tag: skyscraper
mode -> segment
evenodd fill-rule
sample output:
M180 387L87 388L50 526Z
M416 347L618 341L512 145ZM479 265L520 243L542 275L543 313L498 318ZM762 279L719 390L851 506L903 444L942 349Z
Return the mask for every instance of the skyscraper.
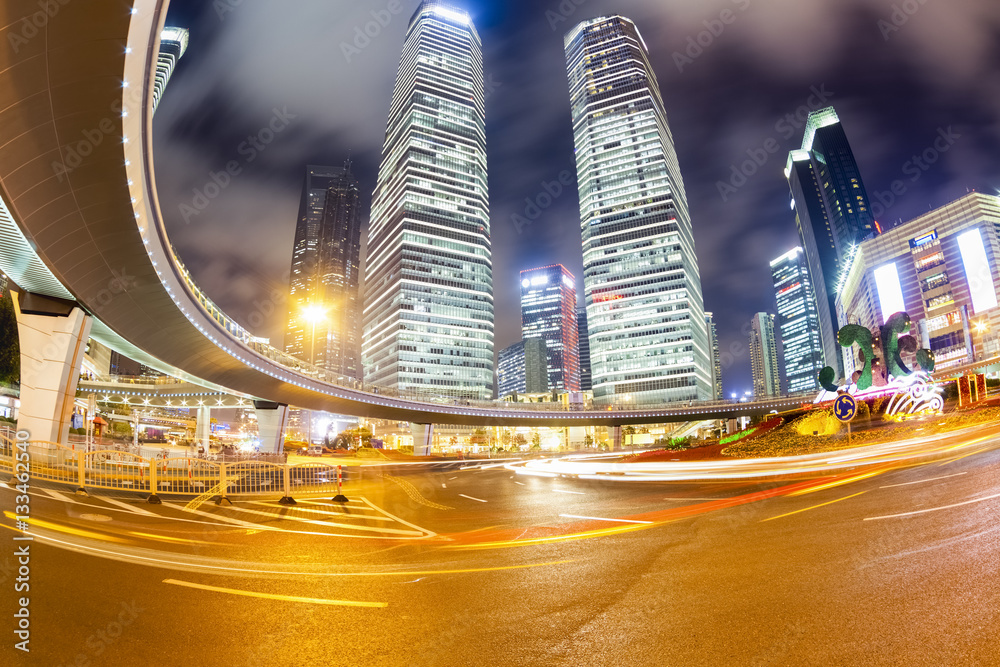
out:
M586 308L581 306L577 311L578 335L578 352L580 367L580 390L584 392L592 391L592 380L589 335L588 330Z
M755 399L780 394L780 387L777 346L774 334L774 315L762 312L754 315L751 321L750 342L750 351L753 380L753 391Z
M713 394L708 334L704 325L703 296L686 196L666 113L645 43L633 21L619 15L580 22L564 39L575 142L581 218L585 295L590 341L595 404L609 404L628 394L637 405L706 398Z
M717 332L717 328L713 317L713 313L706 311L705 318L708 332L711 351L713 398L716 400L721 400L723 396L722 391L722 369Z
M523 339L538 338L544 339L546 344L548 383L548 388L574 392L580 391L579 337L576 310L577 297L574 276L560 264L520 272L522 335Z
M785 379L788 393L819 389L818 375L824 366L837 367L838 348L825 349L819 315L817 296L809 273L803 248L797 247L771 261L770 266L776 296L777 318L783 350Z
M840 119L832 106L809 114L801 148L790 152L785 171L789 183L797 225L810 275L818 297L818 312L825 348L834 345L838 328L835 303L837 284L855 246L878 230L859 169ZM842 364L838 357L827 362L842 372Z
M291 267L289 313L285 345L288 353L345 377L361 379L359 340L359 296L361 221L359 185L351 170L351 162L341 168L311 165L307 167L295 235Z
M545 341L539 337L520 341L498 352L497 373L498 397L502 398L517 393L534 394L548 392L546 353Z
M155 111L177 63L184 54L188 46L189 34L187 29L176 27L165 27L161 32L159 49L153 88L153 111Z
M364 316L363 353L366 381L401 389L419 389L466 398L491 398L493 391L493 351L494 315L486 151L484 83L480 37L467 14L441 2L424 0L410 20L395 83L378 181L374 194L369 235Z

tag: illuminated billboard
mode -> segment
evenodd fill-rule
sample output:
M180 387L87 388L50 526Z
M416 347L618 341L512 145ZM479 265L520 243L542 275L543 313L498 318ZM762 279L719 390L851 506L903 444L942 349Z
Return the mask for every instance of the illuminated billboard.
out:
M897 269L895 263L890 263L874 269L874 274L883 324L893 313L906 311Z
M968 231L958 236L958 242L963 261L970 294L972 299L974 312L978 314L997 306L998 302L992 274L980 232L978 228Z

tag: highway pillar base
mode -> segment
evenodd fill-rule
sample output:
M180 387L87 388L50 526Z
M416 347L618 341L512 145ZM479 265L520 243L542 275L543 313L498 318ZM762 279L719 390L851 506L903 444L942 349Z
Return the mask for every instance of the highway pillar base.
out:
M75 495L82 496L88 496L89 498L89 493L82 487L78 487L75 492Z
M18 430L29 431L31 440L52 442L63 444L67 442L78 382L92 322L91 318L75 302L29 293L11 292L20 344L20 409L17 422Z
M349 502L349 500L346 496L342 494L339 494L332 498L332 502L343 503Z
M146 503L151 504L157 505L162 504L161 499L154 493L148 497Z
M430 454L433 440L433 424L422 424L410 423L410 429L413 440L413 456L426 456Z
M284 440L284 435L288 414L288 406L272 402L254 401L254 410L257 421L261 453L279 454L283 452Z
M297 505L297 503L291 496L286 496L281 498L278 502L282 505Z
M622 428L619 424L618 426L612 426L612 451L622 451Z
M217 496L212 499L215 504L220 506L224 504L229 504L227 505L232 506L231 500L226 497L221 496Z

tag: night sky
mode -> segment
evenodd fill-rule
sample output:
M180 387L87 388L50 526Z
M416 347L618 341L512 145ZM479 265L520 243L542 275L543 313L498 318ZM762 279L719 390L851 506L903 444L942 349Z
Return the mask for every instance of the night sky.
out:
M665 102L688 195L707 310L715 311L724 361L725 394L751 389L746 330L755 311L775 312L768 262L799 243L783 170L788 150L799 147L803 129L794 116L822 93L840 114L874 205L897 179L907 188L878 218L884 228L943 204L971 190L1000 192L1000 4L994 0L612 0L516 1L453 0L472 14L484 44L497 351L520 338L518 271L561 262L583 282L578 201L573 185L520 232L511 219L565 169L576 176L562 36L580 20L618 12L635 20L648 46ZM399 0L401 9L364 41L355 39L376 14L395 4L384 0L172 0L167 23L190 28L191 42L159 106L154 124L157 187L170 238L200 285L224 310L255 333L281 343L293 235L305 164L341 164L350 152L361 184L366 217L374 189L393 84L407 22L419 1ZM781 146L741 186L722 197L719 185L771 138ZM261 151L245 140L273 122L279 130ZM211 176L234 161L236 175L215 188ZM940 155L932 148L939 134L950 132L954 142ZM910 159L929 149L935 162L918 167Z

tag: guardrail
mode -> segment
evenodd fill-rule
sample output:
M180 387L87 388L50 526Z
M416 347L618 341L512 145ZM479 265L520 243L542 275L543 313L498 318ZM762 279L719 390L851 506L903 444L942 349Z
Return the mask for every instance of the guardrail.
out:
M140 456L130 452L114 449L87 450L45 441L19 441L0 435L0 473L7 472L13 477L16 453L27 451L29 478L74 486L78 490L99 489L148 493L148 502L159 503L158 493L186 496L214 498L220 502L232 496L280 496L284 504L295 504L291 494L293 490L298 494L336 494L340 493L338 479L343 477L343 466L318 462L294 464L257 460L216 461L184 456L169 458Z

